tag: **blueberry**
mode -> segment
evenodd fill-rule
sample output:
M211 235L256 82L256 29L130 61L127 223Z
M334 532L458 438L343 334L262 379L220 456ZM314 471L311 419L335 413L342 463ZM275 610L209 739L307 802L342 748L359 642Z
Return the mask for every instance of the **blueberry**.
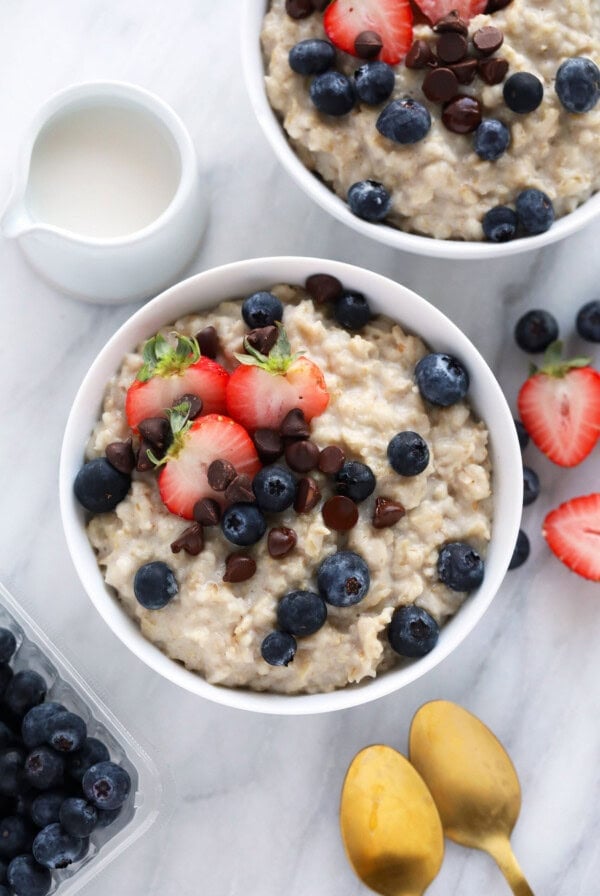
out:
M517 196L516 205L516 211L519 222L524 231L529 235L536 235L546 232L553 224L555 217L552 201L545 193L537 189L526 189Z
M259 508L266 512L281 512L293 504L296 493L296 480L288 469L278 465L273 465L261 468L254 478L252 486Z
M40 866L30 855L23 855L15 858L10 862L7 872L7 879L14 892L15 896L46 896L51 887L52 881L50 872L47 868Z
M97 809L97 820L96 829L104 829L110 825L118 818L122 811L122 807L119 807L113 810L107 810Z
M0 884L0 896L11 896L11 892L7 886L3 884Z
M554 316L545 310L535 309L526 313L517 320L514 332L515 341L521 349L529 353L542 353L559 337L559 329L558 324Z
M265 518L261 510L253 504L236 503L231 505L224 511L221 521L222 532L229 541L239 546L249 546L259 541L265 533L267 525Z
M262 642L261 647L261 656L269 665L276 666L286 666L293 661L297 648L297 644L295 638L287 632L273 631L266 636Z
M518 223L518 219L515 211L506 206L495 206L488 211L485 215L482 222L483 231L486 238L493 242L505 242L514 238L517 232Z
M415 368L415 377L421 396L432 404L446 407L456 403L465 397L469 389L470 379L467 371L457 359L445 353L434 353L427 355L418 362Z
M525 532L520 528L517 538L517 540L508 569L512 570L517 568L524 564L528 558L530 553L530 544L529 539Z
M33 749L26 757L24 767L24 777L31 786L41 790L52 788L62 783L64 775L65 763L63 757L47 746L42 745Z
M298 590L289 592L279 601L277 612L277 622L280 629L297 637L303 637L315 633L324 625L327 617L327 607L322 597L314 592Z
M528 432L523 423L519 419L514 419L514 422L521 451L525 450L529 443L530 439Z
M13 731L2 721L0 721L0 750L1 750L14 745L15 743L15 735Z
M84 838L89 836L95 828L97 821L97 809L83 798L75 797L65 799L60 808L59 819L61 825L66 833L74 837Z
M62 804L66 797L65 792L60 790L53 790L43 792L34 798L31 805L31 817L33 822L38 828L42 828L48 825L59 821L59 812Z
M395 84L395 72L391 66L381 61L366 62L354 71L354 76L357 93L360 101L368 105L377 105L388 99L393 92Z
M22 817L18 816L10 816L3 818L0 822L0 856L5 859L11 859L20 854L27 852L31 845L31 834L30 827Z
M510 143L510 132L506 125L496 119L484 119L477 128L474 134L473 146L475 151L480 158L485 161L494 161L501 157L508 147Z
M578 312L576 320L576 328L578 333L584 340L596 343L600 343L600 300L593 300L584 305Z
M54 713L47 723L48 735L48 743L57 751L61 753L72 753L82 747L86 739L87 729L85 722L81 717L71 712L65 711Z
M44 679L36 672L32 670L24 670L16 673L7 687L4 699L7 707L17 716L22 717L33 707L43 702L45 698L47 690Z
M362 557L351 551L341 550L327 557L321 564L317 572L317 583L320 594L327 603L339 607L347 607L358 603L365 597L370 585L370 576L369 569Z
M439 635L439 626L433 617L422 608L412 605L398 607L394 612L388 627L388 640L393 650L400 655L406 657L421 657L427 654L436 646Z
M2 883L6 883L8 863L0 859L0 880ZM6 896L9 892L5 886L6 894L2 894L0 890L0 896Z
M69 756L67 768L67 773L69 777L79 784L88 768L97 763L109 760L110 757L108 749L104 743L96 738L91 737L86 740L81 749Z
M376 485L376 480L372 470L366 465L357 461L346 461L335 476L336 490L338 494L346 496L358 503L362 502L372 494Z
M290 67L294 72L303 75L313 75L322 74L333 66L336 55L335 48L329 41L320 39L307 39L301 41L290 49L288 60Z
M16 747L11 747L0 751L0 794L6 796L16 797L21 789L23 778L23 770L25 758L25 753L20 749Z
M242 307L242 316L247 326L252 329L273 325L277 322L281 322L283 317L283 306L280 300L276 296L269 292L265 291L261 291L253 294L244 300Z
M336 71L329 71L315 77L310 86L310 97L316 108L322 113L334 116L342 116L350 112L355 106L357 99L356 89L352 80L343 74Z
M66 711L62 704L50 701L35 706L27 712L23 719L21 729L21 734L25 745L29 750L47 742L49 735L49 724L55 715Z
M17 645L16 639L14 633L10 630L6 628L0 628L0 664L8 663L11 659L16 651Z
M0 698L4 698L8 685L11 681L14 674L12 668L7 664L2 664L0 667Z
M539 495L540 489L540 481L538 476L531 467L523 466L523 505L527 506L534 502Z
M559 68L556 75L555 88L560 101L567 111L574 113L585 113L592 110L600 98L600 68L591 60L584 57L574 57L564 61Z
M403 476L416 476L425 470L429 462L429 451L426 441L418 434L411 431L404 431L397 434L390 440L387 450L388 460L394 471Z
M82 786L84 794L97 808L111 810L121 807L128 797L131 787L131 778L125 769L110 761L103 761L93 766L87 770L83 778Z
M161 561L155 561L142 565L135 574L134 583L134 591L136 599L145 609L156 610L163 608L177 595L179 588L174 572L167 564Z
M380 114L376 123L376 128L382 136L401 144L413 144L424 138L431 128L431 115L425 106L410 97L405 97L393 101L384 108Z
M82 466L77 474L74 484L75 497L84 508L93 513L101 513L112 511L125 497L129 490L131 482L130 476L115 469L106 458L102 457L90 461Z
M456 591L470 591L478 587L484 579L484 565L480 556L470 545L460 542L453 542L445 545L439 552L437 565L439 579L449 588Z
M368 302L364 295L359 292L349 290L345 290L342 294L336 301L334 307L334 315L337 323L350 331L358 331L370 321L372 316Z
M519 72L510 76L504 83L503 94L506 105L514 112L521 114L533 112L542 102L544 90L542 82L533 74L526 72Z
M380 222L388 215L391 205L391 195L381 183L371 180L364 180L355 183L349 188L347 196L349 207L356 216L370 222Z
M57 822L44 827L36 836L33 843L33 856L40 865L50 869L64 869L73 863L81 860L87 853L89 846L88 840L75 837L65 832Z

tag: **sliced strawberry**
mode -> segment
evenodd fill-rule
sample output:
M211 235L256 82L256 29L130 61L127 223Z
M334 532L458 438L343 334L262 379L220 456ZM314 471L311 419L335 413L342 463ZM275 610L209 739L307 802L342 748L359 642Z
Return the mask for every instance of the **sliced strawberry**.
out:
M551 550L566 566L579 575L594 581L600 581L600 494L596 493L581 497L574 498L561 505L547 515L543 525L543 534Z
M356 38L364 31L375 31L384 43L379 59L393 66L402 60L412 45L413 35L413 17L410 0L333 0L325 11L323 21L326 33L333 44L343 51L356 56L355 45Z
M279 323L279 339L266 357L246 343L247 355L235 355L242 364L231 374L227 388L227 407L229 415L251 431L261 428L278 429L287 413L294 408L301 408L307 421L323 413L329 402L329 396L322 371L315 363L303 356L292 356L285 331Z
M520 390L517 403L521 419L536 446L554 463L567 467L575 466L591 453L600 435L600 373L588 366L589 359L583 358L566 361L560 361L560 343L555 343L548 348L543 368L533 373Z
M145 344L144 351L144 364L127 393L125 407L128 424L134 431L142 420L151 417L165 416L166 410L172 406L176 400L186 394L192 394L202 399L202 414L220 413L225 410L225 394L229 375L223 367L209 358L200 357L197 341L177 334L177 343L175 348L159 333Z
M203 498L212 498L222 503L224 494L213 490L208 483L207 470L212 461L219 459L228 460L234 467L237 473L253 477L261 466L253 442L244 428L226 416L210 414L199 418L190 424L185 423L175 434L173 444L170 448L158 477L159 491L164 504L173 513L187 519L192 519L194 504Z
M484 12L488 5L488 0L412 0L415 4L427 18L431 24L435 24L438 20L455 10L464 21L469 22L471 18Z

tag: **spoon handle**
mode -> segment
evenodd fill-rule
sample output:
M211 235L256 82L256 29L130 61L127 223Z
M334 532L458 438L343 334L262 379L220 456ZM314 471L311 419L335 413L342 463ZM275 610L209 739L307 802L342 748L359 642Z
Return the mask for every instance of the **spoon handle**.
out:
M512 850L511 844L507 838L500 838L485 844L485 848L494 859L504 876L515 896L534 896L533 892L528 884Z

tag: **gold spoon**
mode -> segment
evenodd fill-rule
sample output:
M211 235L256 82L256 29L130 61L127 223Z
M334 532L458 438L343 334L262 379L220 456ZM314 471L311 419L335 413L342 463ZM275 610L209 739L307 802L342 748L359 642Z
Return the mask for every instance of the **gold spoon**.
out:
M392 748L382 745L375 745L364 749L356 755L349 768L343 786L340 809L340 826L346 853L358 877L369 887L383 896L421 896L436 876L442 863L444 848L441 822L431 795L421 778L407 760Z
M515 896L534 896L512 852L510 836L518 818L521 806L521 790L514 766L503 747L491 731L473 715L455 704L445 701L434 701L423 706L414 717L410 732L410 760L425 781L436 803L446 835L459 844L488 852L499 866Z

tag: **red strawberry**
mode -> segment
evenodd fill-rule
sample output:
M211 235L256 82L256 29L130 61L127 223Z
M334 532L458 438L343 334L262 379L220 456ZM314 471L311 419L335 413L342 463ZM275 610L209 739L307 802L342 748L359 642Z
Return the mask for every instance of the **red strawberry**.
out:
M600 494L596 493L581 497L574 498L561 505L547 515L543 525L543 534L550 548L559 560L580 576L596 581L600 581Z
M534 372L521 388L518 398L518 408L521 419L535 444L552 462L565 467L575 466L588 456L594 447L600 435L600 374L589 366L589 358L580 358L569 361L560 361L561 342L552 344L547 351L542 369Z
M356 38L364 31L375 31L383 41L383 47L379 57L382 61L394 65L402 60L412 45L413 35L413 15L409 0L333 0L324 13L323 21L326 33L333 44L346 53L356 55L355 46Z
M471 18L484 12L488 4L488 0L412 0L415 4L427 18L431 24L435 24L438 20L455 10L464 21L469 22Z
M226 394L228 414L251 431L262 428L278 429L287 413L294 408L301 408L307 421L323 413L329 402L329 396L322 371L315 363L301 355L291 355L290 346L283 327L278 323L279 331L278 341L266 357L251 347L246 340L245 347L249 354L236 356L241 363L230 376Z
M208 485L207 470L212 461L219 459L228 460L234 467L237 473L253 477L261 466L255 447L249 435L239 424L224 416L211 414L199 418L190 424L185 416L178 416L177 409L170 415L175 439L162 462L163 466L157 479L162 501L171 512L187 519L192 519L194 504L203 498L212 498L222 503L223 493L216 492Z
M145 363L127 392L125 410L129 426L135 431L141 420L151 417L165 416L165 412L179 398L186 394L192 394L202 399L202 413L207 414L225 411L225 394L229 375L223 367L209 358L201 357L197 341L177 334L177 343L174 348L160 333L145 344L143 354Z

